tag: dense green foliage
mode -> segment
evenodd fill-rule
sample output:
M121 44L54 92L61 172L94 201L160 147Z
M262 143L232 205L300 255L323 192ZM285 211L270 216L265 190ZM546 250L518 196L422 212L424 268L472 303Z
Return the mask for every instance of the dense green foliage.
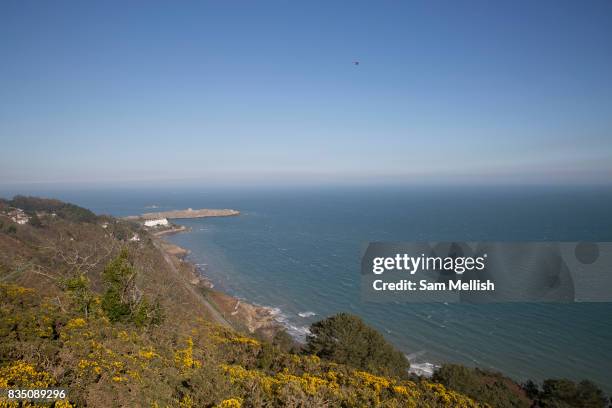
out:
M405 377L410 364L403 354L388 342L384 338L380 333L366 325L359 317L345 313L341 313L313 324L310 329L311 333L308 337L306 351L323 358L384 375L399 377Z
M604 408L608 406L609 400L599 388L587 379L578 383L565 379L549 379L544 381L541 389L534 383L530 381L526 383L524 387L528 393L529 397L534 400L534 407L551 408L575 407L588 408Z
M135 285L135 281L137 272L136 269L129 260L129 253L124 248L119 255L106 266L103 272L103 277L107 288L102 298L101 307L111 322L115 322L129 319L140 327L151 324L155 325L161 323L163 316L163 312L158 301L154 305L150 305L146 296L142 295Z
M102 308L110 320L114 322L125 319L131 315L134 301L133 299L134 281L136 271L129 262L127 251L123 250L118 257L108 264L104 270L103 275L104 281L107 285L107 289L102 298Z
M447 364L436 370L432 380L471 397L480 402L488 404L494 407L507 408L517 407L526 408L535 407L550 408L604 408L608 406L608 400L600 389L590 381L583 381L577 384L572 381L564 379L551 379L545 380L541 389L534 381L529 381L521 387L510 379L500 374L453 364Z
M289 352L297 351L299 348L299 344L297 344L293 338L288 334L286 330L279 330L274 336L272 340L272 344L282 350L282 351Z
M42 223L36 212L35 212L31 214L29 222L31 226L36 227L42 227Z
M527 408L531 407L531 402L521 388L511 380L498 373L493 373L478 369L452 364L445 364L434 373L433 380L443 384L449 388L456 390L470 396L483 403L487 403L494 407L505 408L510 408L514 407Z
M90 288L90 282L88 277L84 274L79 274L77 275L60 281L59 284L65 290L76 310L82 313L87 317L94 301L94 295Z

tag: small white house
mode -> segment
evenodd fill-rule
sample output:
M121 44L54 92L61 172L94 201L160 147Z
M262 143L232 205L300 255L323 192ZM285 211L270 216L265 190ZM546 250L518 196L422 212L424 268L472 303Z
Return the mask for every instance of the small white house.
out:
M12 221L18 224L23 225L29 222L30 218L22 209L16 208L8 213L7 215L9 216Z
M144 223L145 226L148 227L167 226L169 223L167 219L165 218L161 218L163 219L158 219L146 220Z

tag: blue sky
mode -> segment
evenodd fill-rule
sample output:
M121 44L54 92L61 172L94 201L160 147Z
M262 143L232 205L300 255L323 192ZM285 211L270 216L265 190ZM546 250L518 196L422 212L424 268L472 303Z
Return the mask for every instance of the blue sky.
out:
M334 182L599 183L612 181L612 1L556 1L290 2L284 1L154 2L36 2L0 1L0 184L40 182L94 183L149 180L218 183Z

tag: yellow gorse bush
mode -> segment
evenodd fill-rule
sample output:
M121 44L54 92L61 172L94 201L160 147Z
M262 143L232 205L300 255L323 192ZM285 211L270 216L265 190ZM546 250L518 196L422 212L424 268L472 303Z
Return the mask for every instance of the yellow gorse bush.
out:
M261 346L261 343L257 340L249 337L239 336L234 333L221 332L217 332L213 334L213 339L219 343L226 344L228 343L233 344L239 344L257 347Z
M230 375L230 380L235 383L250 380L257 382L267 393L274 394L278 388L291 384L298 386L304 392L311 395L316 394L321 388L325 387L331 390L338 389L338 384L320 377L307 374L301 376L285 373L278 373L274 376L270 376L258 370L249 370L241 366L235 365L223 365L220 367Z
M0 388L19 387L24 387L43 388L55 383L52 376L45 372L38 372L33 365L20 360L19 360L0 368Z
M241 408L242 406L242 402L240 399L236 398L232 398L224 400L221 403L216 406L216 408Z
M160 357L159 356L155 351L154 352L152 347L149 347L149 348L141 350L139 350L139 355L143 358L147 360L150 360L156 357Z
M222 365L221 368L229 374L231 383L241 385L247 390L258 386L273 400L281 394L283 389L292 389L296 387L308 396L328 395L339 402L344 401L350 405L363 406L378 406L384 403L390 406L417 407L449 407L476 408L482 406L469 398L455 392L448 390L440 384L422 383L417 383L410 381L398 381L390 378L378 376L362 371L353 371L345 375L331 370L325 372L320 376L304 373L300 376L284 372L269 375L259 370L250 370L238 365Z
M201 368L201 362L193 357L193 347L194 343L192 338L188 337L186 341L187 346L183 349L176 351L174 356L175 362L178 366L184 369L195 368Z
M23 361L17 360L4 367L0 367L0 389L13 388L46 388L55 385L55 380L52 375L46 372L37 370L33 365ZM35 407L39 407L48 406L45 404L41 405L28 402L29 401L9 401L0 399L0 408ZM59 400L55 402L55 407L68 408L73 406L66 400Z
M86 377L93 374L95 376L108 375L114 383L126 382L130 378L137 380L142 379L139 371L146 368L146 365L141 364L142 360L140 360L134 355L121 353L117 353L100 342L93 339L83 344L82 352L87 353L86 358L81 358L77 364L78 372L81 377Z
M16 298L35 294L35 289L27 288L12 284L0 284L0 293L10 299L14 299Z
M238 337L233 337L228 340L231 342L237 344L245 344L253 346L258 346L260 345L259 341L256 340L252 338L247 337L243 337L237 336Z
M76 318L68 321L66 325L65 329L69 330L83 327L87 324L86 323L85 319L81 318Z

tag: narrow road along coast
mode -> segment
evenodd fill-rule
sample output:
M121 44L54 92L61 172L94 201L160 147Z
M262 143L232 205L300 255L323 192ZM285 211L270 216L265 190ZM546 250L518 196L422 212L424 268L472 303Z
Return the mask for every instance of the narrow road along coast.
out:
M232 324L224 318L218 310L207 300L204 297L196 288L184 279L181 276L172 258L173 258L161 245L159 241L153 240L154 245L161 251L165 260L173 273L179 277L179 280L183 285L206 309L217 323L229 328L233 328Z

